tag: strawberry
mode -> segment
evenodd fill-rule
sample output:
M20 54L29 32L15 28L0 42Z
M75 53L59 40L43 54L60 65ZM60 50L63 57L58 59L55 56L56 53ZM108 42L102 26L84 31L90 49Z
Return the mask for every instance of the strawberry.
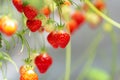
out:
M38 77L38 76L33 70L29 70L25 72L25 73L20 76L20 80L39 80Z
M64 1L64 5L71 6L71 2L69 0L65 0L67 1Z
M70 35L67 33L63 31L55 31L57 32L52 32L48 35L47 39L50 44L55 48L62 47L60 48L65 48L68 43L70 39Z
M23 73L27 72L27 67L24 65L22 65L19 70L20 75L25 74Z
M55 33L54 31L50 33L47 38L48 42L55 48L58 48L57 37L58 39L56 32Z
M42 53L35 58L35 63L40 73L45 73L49 68L52 64L52 60L51 56L50 56L46 53Z
M79 28L79 25L83 24L84 20L85 22L85 17L83 13L79 11L75 11L72 15L71 18L77 22Z
M106 5L105 4L103 0L96 0L94 4L95 5L97 9L102 10L104 10Z
M86 13L86 21L91 25L89 26L93 29L97 28L98 25L102 22L102 18L98 15L93 12L89 12L91 11L87 12Z
M37 32L35 31L39 30L39 28L40 28L42 24L41 20L35 19L33 20L27 20L26 25L27 23L27 27L33 32Z
M67 33L63 31L60 31L57 33L58 37L58 41L57 41L59 45L61 48L65 48L68 43L70 39L70 35Z
M68 32L69 30L71 34L74 33L78 26L75 20L69 20L71 21L67 22L66 27L67 25Z
M47 17L49 17L49 16L51 13L51 11L49 7L47 6L41 9L43 10L39 11L42 13Z
M83 10L86 11L90 10L89 6L85 3L82 5Z
M22 12L23 12L23 5L22 0L12 0L13 5L14 5L17 10L17 11Z
M44 25L44 28L46 32L51 32L55 30L55 22L53 20L49 19L48 19Z
M1 33L2 23L2 19L0 17L0 31Z
M33 19L37 16L38 12L37 11L33 6L29 5L25 5L23 8L23 11L25 15L29 20Z
M1 19L0 28L2 33L3 33L8 36L12 36L14 33L15 35L15 33L17 30L17 24L15 20L13 20L7 16L3 16Z

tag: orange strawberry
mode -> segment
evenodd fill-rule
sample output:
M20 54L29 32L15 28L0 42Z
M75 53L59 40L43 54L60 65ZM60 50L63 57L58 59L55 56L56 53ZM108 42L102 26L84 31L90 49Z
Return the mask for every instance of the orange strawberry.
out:
M47 5L46 7L45 7L41 10L41 14L42 13L47 17L50 15L51 11Z
M20 75L22 75L27 71L27 67L24 65L20 67L19 71Z
M29 70L25 72L25 73L20 76L20 80L39 80L38 77L38 76L33 70Z
M78 26L75 20L71 20L68 22L67 23L66 25L68 30L71 34L73 33L77 30Z
M96 0L94 4L95 5L97 9L102 10L104 10L106 5L105 4L103 0Z

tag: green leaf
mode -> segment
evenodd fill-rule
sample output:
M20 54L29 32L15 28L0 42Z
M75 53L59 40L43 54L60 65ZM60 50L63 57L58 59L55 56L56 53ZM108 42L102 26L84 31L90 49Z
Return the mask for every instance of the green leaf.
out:
M38 9L39 10L43 8L44 6L44 0L30 0L30 5L31 5Z
M25 5L23 6L30 5L34 7L39 10L44 6L44 0L23 0L23 5Z
M18 72L18 68L16 64L11 58L5 57L4 58L4 59L12 63L15 67L17 72Z
M10 50L10 44L7 40L3 38L3 40L6 46L6 50Z
M3 58L3 55L0 51L0 62Z
M0 69L2 66L2 62L0 62Z
M0 52L3 53L3 59L12 63L15 67L17 72L18 72L18 68L16 64L9 55L9 54L5 52Z
M88 79L91 80L110 80L110 78L109 74L108 74L104 71L102 70L93 68L93 69L90 70L87 76Z

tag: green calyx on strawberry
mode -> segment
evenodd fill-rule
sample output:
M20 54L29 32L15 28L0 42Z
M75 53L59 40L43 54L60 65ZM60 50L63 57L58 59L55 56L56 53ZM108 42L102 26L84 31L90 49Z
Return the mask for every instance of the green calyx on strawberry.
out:
M47 52L41 52L43 53L39 53L41 54L37 56L36 57L34 61L36 65L36 66L38 69L40 73L44 73L47 72L47 71L52 64L53 61L51 56L46 53Z
M41 20L37 19L32 19L34 20L27 20L26 25L27 23L27 26L30 30L31 32L35 32L39 30L42 24Z
M12 2L14 6L17 10L17 11L22 12L23 12L23 5L22 0L12 0Z
M44 27L45 31L47 32L51 32L55 30L55 21L51 19L48 19L45 24Z
M62 30L61 31L62 26L59 26L59 30L58 31L54 31L49 34L47 38L48 42L55 48L62 47L60 48L65 48L69 42L70 38L70 34L69 34L66 32Z

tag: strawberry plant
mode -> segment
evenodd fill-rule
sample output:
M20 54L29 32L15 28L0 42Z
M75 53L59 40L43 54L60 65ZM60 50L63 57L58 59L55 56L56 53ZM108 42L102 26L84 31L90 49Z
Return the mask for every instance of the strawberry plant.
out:
M76 37L77 41L73 41L74 36L76 36L78 32L82 32L82 30L86 29L85 32L87 29L83 27L88 23L87 26L89 26L92 32L97 31L98 33L93 41L89 47L90 48L86 50L87 55L85 54L84 53L82 57L76 56L80 59L76 61L75 60L77 68L80 65L84 66L80 72L80 74L76 75L76 80L85 80L83 79L92 80L115 80L115 76L117 67L116 60L118 55L117 52L117 36L115 31L113 28L113 26L120 28L120 24L109 17L107 9L106 1L104 0L75 0L77 1L71 0L0 0L0 69L2 76L0 74L0 79L7 80L7 67L7 62L9 62L13 64L17 72L19 71L18 76L19 74L19 80L41 80L42 75L48 75L55 65L53 64L56 62L55 59L59 59L60 56L53 56L58 53L53 53L49 51L49 49L53 49L54 51L59 50L63 51L66 50L65 59L66 60L65 65L65 71L60 75L59 76L61 80L71 80L71 76L73 72L72 68L70 67L74 64L72 64L71 59L75 55L76 51L73 52L71 51L77 48L83 49L84 45L81 45L81 47L76 46L76 45L80 43L82 43L82 38ZM110 75L101 70L101 72L99 69L95 70L90 70L92 69L92 65L95 60L96 53L105 32L108 33L111 39L112 49L110 49L112 54L112 59L111 63L112 63ZM15 54L11 54L11 53L15 53L19 55L16 56L22 56L23 61L21 61L25 63L20 64L11 57ZM89 31L85 34L89 35ZM75 47L72 47L72 45L75 45ZM79 51L80 54L83 51ZM93 39L92 35L90 38ZM80 63L84 62L84 64ZM14 51L17 50L16 52Z

